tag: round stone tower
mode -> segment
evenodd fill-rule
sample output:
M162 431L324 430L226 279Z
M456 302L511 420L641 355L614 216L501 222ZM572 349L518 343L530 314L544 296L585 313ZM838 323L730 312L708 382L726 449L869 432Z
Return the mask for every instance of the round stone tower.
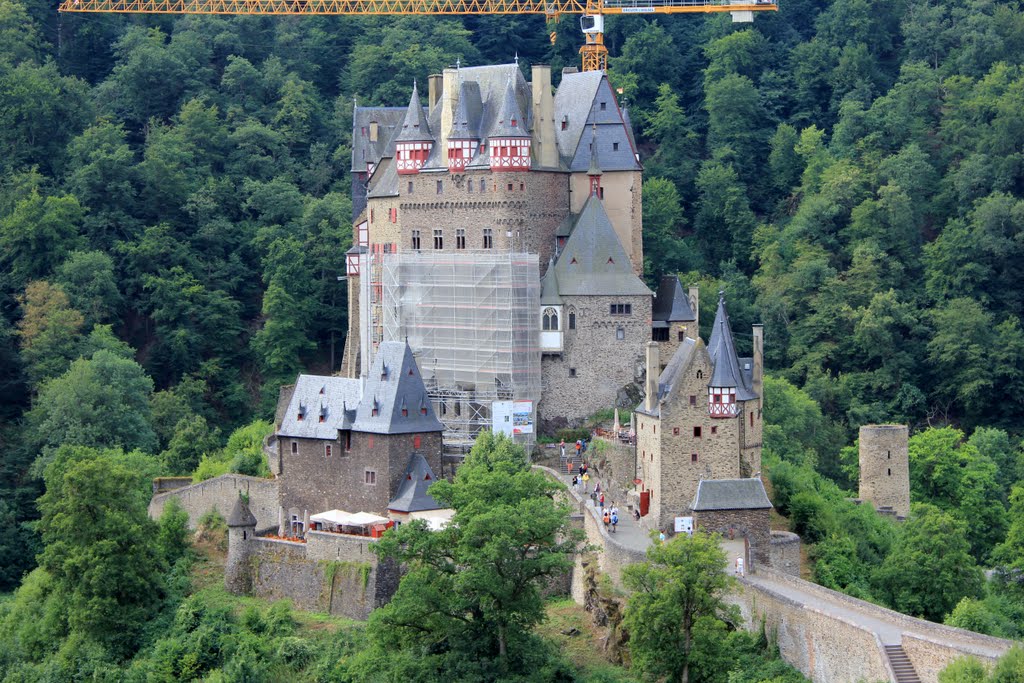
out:
M893 514L898 518L904 518L909 514L910 496L908 443L908 427L904 425L864 425L859 430L859 462L860 468L859 497L863 500L872 502L879 512Z
M250 590L252 582L251 567L249 560L257 522L254 516L243 499L239 496L227 521L228 529L228 550L225 569L225 586L228 591L235 594L245 594Z

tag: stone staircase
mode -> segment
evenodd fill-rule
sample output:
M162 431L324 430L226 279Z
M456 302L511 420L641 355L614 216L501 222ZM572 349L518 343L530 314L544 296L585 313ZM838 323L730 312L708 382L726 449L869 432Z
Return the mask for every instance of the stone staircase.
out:
M885 645L885 651L895 676L895 683L921 683L919 678L912 664L903 649L901 645Z

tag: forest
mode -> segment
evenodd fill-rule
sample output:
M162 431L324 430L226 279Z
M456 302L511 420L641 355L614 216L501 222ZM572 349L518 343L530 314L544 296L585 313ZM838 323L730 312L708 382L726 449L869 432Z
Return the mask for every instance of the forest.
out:
M189 594L180 529L169 519L158 546L134 546L125 528L156 529L135 516L151 476L266 472L260 447L279 387L301 371L337 371L347 328L343 254L351 244L350 128L353 104L403 105L414 82L453 64L548 63L557 79L562 67L578 65L576 16L546 27L542 17L244 17L60 15L51 1L0 0L0 594L0 635L3 646L113 653L121 661L161 647L186 609L203 610ZM731 24L727 16L608 17L609 74L631 116L644 164L644 246L648 281L670 271L701 287L709 308L724 288L735 331L763 321L767 372L765 458L777 509L809 545L814 580L913 614L1011 638L1024 636L1024 336L1024 15L1020 0L779 0L780 11L760 13L753 24ZM147 597L122 617L146 628L89 620L102 598L69 600L33 638L10 628L32 596L58 595L68 561L59 542L70 485L124 502L124 520L108 519L113 552L137 558L138 576L167 573L158 589L133 583ZM873 421L910 424L913 513L900 527L846 500L857 493L856 429ZM240 628L292 638L290 629L254 612ZM0 659L0 671L13 680L38 680L15 662Z

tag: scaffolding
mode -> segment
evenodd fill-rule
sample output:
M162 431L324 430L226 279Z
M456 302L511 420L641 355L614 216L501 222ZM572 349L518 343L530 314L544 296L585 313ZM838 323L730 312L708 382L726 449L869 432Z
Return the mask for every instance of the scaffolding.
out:
M541 392L539 332L539 267L537 254L467 250L456 253L437 251L425 252L375 253L370 291L371 306L380 317L372 326L376 341L409 340L439 419L445 424L445 455L465 456L481 429L509 432L531 452L535 438L536 408Z

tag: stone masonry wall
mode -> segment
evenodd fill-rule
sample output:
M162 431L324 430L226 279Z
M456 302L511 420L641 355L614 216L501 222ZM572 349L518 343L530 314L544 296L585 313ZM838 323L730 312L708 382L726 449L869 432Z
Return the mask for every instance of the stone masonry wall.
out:
M620 241L629 256L637 275L641 274L643 269L642 216L642 171L614 171L602 173L601 184L604 191L603 199L604 207ZM572 209L574 213L579 213L590 194L590 179L586 173L572 173L571 180Z
M416 434L386 435L351 432L351 450L345 451L340 439L326 440L280 438L282 468L280 504L300 517L307 511L312 514L338 508L351 512L365 511L382 514L395 493L407 467L410 454L417 450L422 453L437 476L441 476L441 434L436 432L420 434L420 448L414 448ZM326 457L324 446L329 443L332 447L332 456ZM367 471L374 471L373 483L367 483ZM291 452L292 443L296 443L296 453Z
M864 425L859 431L860 499L871 501L877 507L891 507L897 516L905 517L909 514L910 498L908 445L908 428L904 425Z
M545 355L542 359L543 390L539 408L540 419L545 430L566 425L553 423L547 416L564 417L570 426L578 424L597 411L614 407L621 389L638 381L637 373L642 364L644 349L650 337L651 296L588 297L564 297L563 317L567 322L571 313L576 315L576 330L566 329L563 338L563 353L558 356ZM620 303L631 305L631 315L611 315L609 306ZM618 328L623 330L624 339L617 339Z
M973 656L988 666L993 666L998 659L989 652L975 648L967 644L958 644L954 645L931 638L927 638L911 634L904 634L902 644L905 652L912 663L922 683L937 683L939 673L954 660L966 656Z
M883 646L875 634L845 619L802 604L769 589L741 581L740 588L732 594L732 600L739 606L748 630L759 631L763 624L770 640L777 642L782 658L817 683L857 683L863 681L893 681Z
M694 512L695 526L701 530L720 533L724 538L746 538L749 543L751 566L749 571L754 572L770 565L770 508L754 510L719 510Z
M278 528L278 481L237 474L226 474L189 486L153 496L149 505L149 516L154 519L159 518L167 501L176 498L188 514L190 528L196 528L199 519L209 511L215 510L225 519L229 516L240 492L248 495L250 509L256 518L258 532Z
M299 610L320 611L362 620L368 618L370 611L386 603L397 587L399 571L391 564L380 565L369 547L375 540L363 537L309 531L306 544L258 537L249 541L248 558L252 573L252 591L254 595L269 599L290 599Z
M770 534L770 566L777 571L796 577L800 577L801 561L800 551L801 543L800 537L792 532L772 530Z

